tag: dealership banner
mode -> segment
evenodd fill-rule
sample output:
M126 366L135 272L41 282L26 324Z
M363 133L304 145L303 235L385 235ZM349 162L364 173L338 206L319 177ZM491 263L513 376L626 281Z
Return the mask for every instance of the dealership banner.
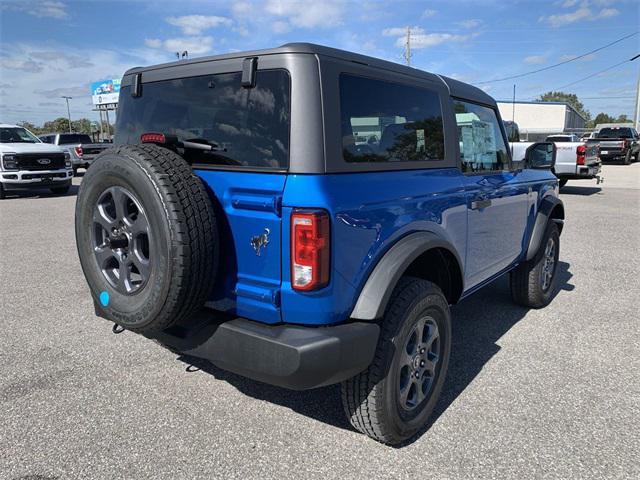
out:
M117 104L120 90L121 79L108 79L91 83L92 99L94 105Z

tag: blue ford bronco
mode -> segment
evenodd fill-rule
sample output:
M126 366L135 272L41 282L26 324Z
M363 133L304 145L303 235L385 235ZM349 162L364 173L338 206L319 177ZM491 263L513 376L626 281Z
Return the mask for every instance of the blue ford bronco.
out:
M299 391L342 382L344 409L354 428L388 445L403 442L423 429L443 387L451 350L451 305L509 272L513 301L531 308L545 307L553 297L564 210L552 172L556 150L551 142L531 145L523 162L513 162L496 102L483 91L459 81L369 57L311 44L288 44L275 49L223 55L128 70L122 79L115 145L100 155L83 179L76 204L76 238L81 265L95 302L96 314L113 322L114 328L137 332L187 356L205 359L219 367L263 382Z

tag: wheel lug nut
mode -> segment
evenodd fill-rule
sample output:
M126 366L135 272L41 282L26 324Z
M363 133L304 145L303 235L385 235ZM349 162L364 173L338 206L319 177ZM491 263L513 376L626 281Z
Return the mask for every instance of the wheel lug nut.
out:
M425 349L423 347L420 351L421 354L424 354L425 353Z
M425 363L424 361L421 361L420 364L421 367L424 367Z

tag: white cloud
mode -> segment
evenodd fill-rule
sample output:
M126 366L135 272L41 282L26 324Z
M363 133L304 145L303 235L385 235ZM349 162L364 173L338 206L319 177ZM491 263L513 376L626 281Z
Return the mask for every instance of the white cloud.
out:
M60 102L59 95L73 96L70 105L72 119L83 118L97 119L97 113L91 111L91 101L90 82L111 78L120 78L126 70L134 66L158 62L159 58L154 58L149 49L142 55L134 57L131 51L127 51L126 56L121 52L101 49L94 46L83 48L50 42L44 43L13 43L3 42L0 48L0 69L3 87L7 84L11 85L10 95L2 95L2 116L5 121L14 122L25 120L39 124L66 114L66 105L62 110L51 103ZM169 55L162 51L163 60L171 60Z
M145 45L151 48L161 48L162 46L162 40L158 39L145 39Z
M272 25L272 30L276 33L285 33L291 30L290 24L285 21L274 21Z
M383 36L405 36L407 32L407 27L395 27L391 28L387 28L382 31ZM410 27L412 35L415 34L424 34L425 30L419 27L415 26L414 27Z
M597 16L598 19L606 18L610 18L611 17L616 16L620 13L617 9L613 8L605 8L601 10Z
M430 18L434 17L437 13L437 11L432 9L426 9L422 14L422 18Z
M577 55L567 54L560 56L560 60L563 61L573 60L573 59L577 58ZM595 60L596 56L595 54L590 54L580 58L579 61L583 61L585 61L583 62Z
M524 63L531 64L543 64L547 62L547 60L545 56L541 55L531 55L533 56L528 56L524 58Z
M314 1L310 0L303 1L297 0L268 0L264 8L266 13L280 18L285 21L294 28L324 28L337 26L343 22L344 9L345 5L343 2L336 0Z
M68 16L67 10L67 5L60 1L47 0L38 2L30 6L26 13L39 17L64 18Z
M578 0L566 0L562 3L562 7L567 8L569 8L575 6L578 2Z
M158 39L145 39L145 46L156 49L162 49L168 52L182 52L186 50L190 56L206 54L211 52L213 48L213 38L209 36L190 36L186 37L179 37L162 40Z
M417 49L427 48L445 43L456 42L464 42L476 36L476 34L465 35L461 35L445 33L427 33L423 28L417 27L411 27L411 44L412 48ZM381 33L385 36L390 36L397 37L395 44L398 47L402 47L405 45L407 29L406 27L385 28Z
M596 13L588 6L589 2L583 2L579 8L572 12L561 14L557 14L546 17L544 16L539 18L539 21L548 23L555 28L559 27L580 21L594 21L606 18L610 18L619 14L620 12L614 8L604 8Z
M471 29L479 27L482 23L482 21L478 19L470 19L468 20L462 21L455 23L458 25L465 28Z
M205 30L217 27L221 25L230 26L233 22L228 18L220 16L188 15L187 16L171 17L166 18L167 23L181 28L185 35L194 36L200 35Z

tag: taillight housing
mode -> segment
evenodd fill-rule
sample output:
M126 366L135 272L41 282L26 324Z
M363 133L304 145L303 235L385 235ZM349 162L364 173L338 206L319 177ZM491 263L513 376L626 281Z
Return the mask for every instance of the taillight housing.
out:
M75 152L78 157L82 157L83 155L83 151L81 146L78 146L74 147Z
M156 133L150 132L148 133L143 133L140 138L141 143L158 143L162 144L166 142L166 138L164 134L160 133Z
M291 282L293 290L304 291L317 290L327 285L329 281L330 263L330 222L328 212L321 210L295 210L291 217Z
M576 161L577 165L585 165L586 151L586 146L582 145L581 145L577 147L576 151L577 157Z

